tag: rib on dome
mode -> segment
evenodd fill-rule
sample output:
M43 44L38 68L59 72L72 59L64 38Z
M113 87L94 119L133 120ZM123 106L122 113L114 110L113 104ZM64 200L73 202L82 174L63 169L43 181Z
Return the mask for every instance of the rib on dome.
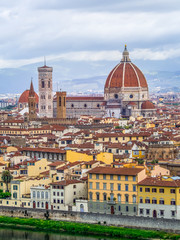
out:
M125 50L124 48L122 59L120 63L114 67L115 68L111 71L106 80L105 87L106 88L120 88L131 87L148 88L147 82L143 74L137 66L132 63L129 57L129 53L125 44Z

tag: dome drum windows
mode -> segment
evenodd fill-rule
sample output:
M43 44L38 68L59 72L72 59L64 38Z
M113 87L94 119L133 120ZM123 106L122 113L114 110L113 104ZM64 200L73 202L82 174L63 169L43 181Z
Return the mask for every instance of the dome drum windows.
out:
M129 97L130 98L132 99L134 97L132 93Z
M114 98L117 99L118 99L118 94L114 94Z

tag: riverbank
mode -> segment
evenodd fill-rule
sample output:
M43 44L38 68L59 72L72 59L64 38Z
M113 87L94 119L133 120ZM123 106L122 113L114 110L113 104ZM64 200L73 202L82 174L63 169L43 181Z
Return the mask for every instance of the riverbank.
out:
M17 218L2 216L0 216L0 226L9 226L13 228L30 230L54 232L60 233L64 232L78 234L82 235L99 236L113 237L115 238L117 237L133 239L150 239L154 238L165 239L180 239L180 235L157 231L144 230L127 228L118 227L101 225L99 224L87 224L71 222L59 221L49 220L33 219Z

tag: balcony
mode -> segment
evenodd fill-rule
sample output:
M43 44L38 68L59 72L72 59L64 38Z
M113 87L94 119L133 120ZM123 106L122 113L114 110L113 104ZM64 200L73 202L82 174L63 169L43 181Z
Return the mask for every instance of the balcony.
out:
M110 200L112 199L108 200L107 203L107 204L111 205L115 205L116 204L116 200L112 200L114 199Z

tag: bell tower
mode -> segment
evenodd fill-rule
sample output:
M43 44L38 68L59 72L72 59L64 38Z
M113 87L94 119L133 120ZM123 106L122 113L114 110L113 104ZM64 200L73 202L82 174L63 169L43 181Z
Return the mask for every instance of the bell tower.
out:
M57 100L57 118L66 118L66 92L64 91L59 91L61 92L56 92Z
M36 118L37 117L36 112L36 98L34 89L33 84L31 79L31 82L29 94L28 100L29 112L29 119L30 121Z
M51 67L46 66L46 62L44 62L44 66L38 68L38 72L39 90L39 116L42 117L52 118L53 116L53 103L52 84L52 74L53 68Z

